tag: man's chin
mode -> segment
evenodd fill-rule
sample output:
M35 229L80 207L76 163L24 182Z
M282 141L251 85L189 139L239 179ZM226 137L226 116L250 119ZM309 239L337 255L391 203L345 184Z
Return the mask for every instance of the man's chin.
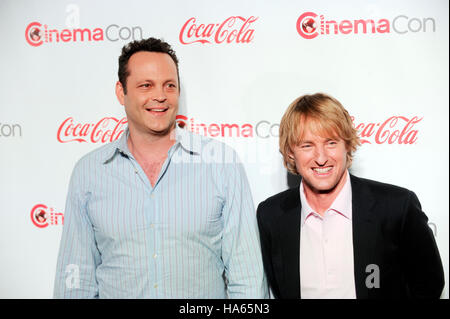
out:
M308 188L313 192L317 194L328 194L332 192L336 189L337 183L336 185L321 183L323 184L317 183L308 183Z
M328 194L332 192L333 192L333 190L337 187L331 187L333 188L328 188L318 189L317 192L319 194Z
M175 121L174 123L167 126L168 127L156 128L148 128L150 134L157 136L166 136L172 132L175 128Z

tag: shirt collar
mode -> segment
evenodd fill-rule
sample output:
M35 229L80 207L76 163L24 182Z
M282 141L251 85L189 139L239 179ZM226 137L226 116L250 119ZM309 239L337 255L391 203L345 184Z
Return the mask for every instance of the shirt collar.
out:
M176 138L177 143L180 143L183 149L192 154L196 154L196 155L200 154L202 146L202 140L200 135L192 133L186 129L176 126L175 132Z
M194 154L196 155L200 154L201 148L201 137L198 135L190 132L185 129L181 128L177 125L175 129L171 134L174 134L176 142L172 148L178 144L180 144L184 150L188 152L192 155ZM118 153L124 156L131 156L131 153L128 147L127 141L129 136L129 129L127 126L125 130L119 139L115 141L113 146L110 152L108 152L104 159L104 164L106 164L113 160Z
M350 176L348 170L346 172L346 181L343 187L340 192L327 211L332 210L345 217L350 220L352 219L352 205L351 207L352 199L352 192L351 187ZM303 179L299 187L301 206L301 226L303 226L308 216L312 213L316 213L310 206L304 193Z

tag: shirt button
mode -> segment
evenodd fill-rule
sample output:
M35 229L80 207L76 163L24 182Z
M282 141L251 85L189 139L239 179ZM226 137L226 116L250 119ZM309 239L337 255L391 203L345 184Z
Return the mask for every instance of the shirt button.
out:
M150 224L150 226L153 230L154 227L154 224L152 224L154 223Z
M157 259L157 254L156 253L154 254L153 255L154 260L156 257Z
M154 198L154 194L152 194L149 196L153 199Z
M155 289L159 287L158 286L156 283L154 286Z

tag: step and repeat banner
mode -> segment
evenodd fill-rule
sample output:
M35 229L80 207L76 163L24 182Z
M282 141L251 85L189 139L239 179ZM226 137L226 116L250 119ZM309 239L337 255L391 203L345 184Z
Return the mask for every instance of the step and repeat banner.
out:
M235 148L246 168L255 206L267 197L298 184L298 179L288 175L278 149L278 132L280 119L289 104L298 96L309 93L324 92L336 97L350 112L362 143L356 153L351 171L355 175L406 187L418 195L440 250L448 283L449 240L449 88L449 2L445 0L390 0L246 1L155 1L151 0L109 1L48 1L1 0L0 5L0 30L2 41L0 53L0 179L0 298L51 298L59 243L64 222L64 209L69 180L74 164L86 153L118 138L126 127L125 113L114 94L120 50L129 41L152 37L162 38L173 46L180 60L181 104L177 121L184 123L187 129L222 141ZM449 298L447 283L442 297Z

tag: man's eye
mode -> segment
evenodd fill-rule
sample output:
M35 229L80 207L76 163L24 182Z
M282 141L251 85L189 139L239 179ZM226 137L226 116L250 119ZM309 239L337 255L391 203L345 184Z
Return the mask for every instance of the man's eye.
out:
M146 83L139 86L142 87L146 88L150 87L150 84L148 83Z
M170 88L176 88L176 85L172 83L169 83L168 86Z

